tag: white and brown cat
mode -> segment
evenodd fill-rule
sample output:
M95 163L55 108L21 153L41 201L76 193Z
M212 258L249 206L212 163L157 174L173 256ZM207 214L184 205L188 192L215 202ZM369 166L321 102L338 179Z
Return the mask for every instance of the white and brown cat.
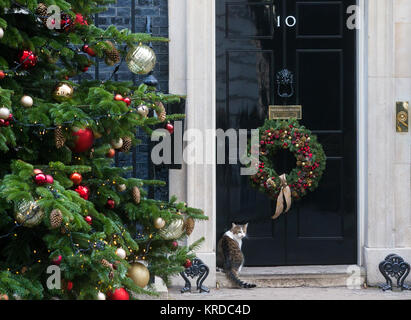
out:
M243 225L238 225L232 222L232 226L230 230L226 231L219 241L217 249L217 267L223 269L228 279L232 281L235 284L242 288L253 288L257 285L247 283L239 279L239 274L244 264L244 256L241 250L242 243L242 239L246 236L248 223Z

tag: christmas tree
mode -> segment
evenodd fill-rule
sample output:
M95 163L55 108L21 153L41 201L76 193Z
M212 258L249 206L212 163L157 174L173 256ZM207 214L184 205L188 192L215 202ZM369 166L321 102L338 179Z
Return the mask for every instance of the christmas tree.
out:
M157 125L165 126L172 135L172 121L184 118L182 114L166 114L166 105L177 102L184 97L157 92L155 88L145 84L135 85L131 82L101 81L79 80L76 76L86 71L97 60L103 61L117 71L121 63L125 62L134 74L148 74L155 66L155 53L147 43L168 40L110 27L103 31L93 24L94 14L106 10L104 6L115 1L52 0L0 0L0 283L0 299L130 299L136 294L155 294L153 276L161 277L168 285L171 277L189 267L202 238L189 247L180 245L177 241L192 233L195 219L207 219L201 210L192 208L172 197L168 202L148 198L147 188L165 185L162 181L148 181L126 175L131 168L115 167L112 160L116 153L126 153L139 142L134 135L139 126L150 135Z

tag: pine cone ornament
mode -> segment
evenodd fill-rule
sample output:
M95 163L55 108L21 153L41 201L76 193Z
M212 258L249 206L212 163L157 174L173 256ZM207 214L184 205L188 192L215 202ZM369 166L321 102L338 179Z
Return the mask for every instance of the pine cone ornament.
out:
M41 17L40 18L44 24L46 24L48 19L47 6L43 3L39 3L36 10L36 14Z
M106 41L106 43L112 48L110 49L106 49L104 53L105 53L105 63L108 65L113 66L113 65L118 63L121 61L121 57L120 53L111 41Z
M139 188L136 186L134 186L132 190L132 195L133 199L136 204L139 204L141 200L141 196Z
M185 220L184 228L187 235L188 236L190 236L191 235L193 231L195 226L195 222L193 218L189 217Z
M61 211L58 209L54 209L50 214L50 224L53 229L55 229L61 226L63 219L63 217Z
M166 119L166 111L164 106L162 102L156 102L156 112L158 115L158 119L162 122L164 122Z
M55 130L55 144L57 149L59 149L63 147L66 141L64 136L62 127L57 127Z
M113 265L105 259L103 259L102 258L101 263L103 266L108 268L113 269Z
M123 146L117 150L120 152L125 152L125 153L129 152L132 146L132 139L129 137L124 137L122 138L123 142Z

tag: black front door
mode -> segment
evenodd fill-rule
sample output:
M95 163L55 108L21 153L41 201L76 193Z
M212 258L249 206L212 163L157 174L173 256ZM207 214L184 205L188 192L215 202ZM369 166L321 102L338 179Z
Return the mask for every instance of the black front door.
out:
M313 1L303 0L216 0L217 48L217 128L252 129L259 127L267 117L269 104L302 104L303 116L301 123L317 135L327 155L327 167L317 190L304 197L302 201L293 203L291 211L274 221L270 219L276 204L249 186L248 177L240 175L240 165L217 165L217 238L234 222L251 221L248 230L249 238L244 241L243 248L248 266L294 265L315 264L348 264L357 262L356 163L356 32L346 27L348 6L354 5L356 0ZM275 74L285 68L293 72L295 81L295 95L285 100L279 97L276 91ZM277 155L278 169L286 172L294 166L293 158L287 153Z

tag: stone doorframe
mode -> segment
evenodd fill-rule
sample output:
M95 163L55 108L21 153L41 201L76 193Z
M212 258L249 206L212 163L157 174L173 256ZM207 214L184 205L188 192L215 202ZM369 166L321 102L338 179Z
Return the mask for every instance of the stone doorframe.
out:
M395 115L394 104L401 94L395 90L398 69L395 63L399 44L395 40L395 28L398 18L393 8L404 0L357 0L362 9L363 24L358 31L357 61L358 65L358 107L357 111L358 167L358 265L366 267L369 285L382 281L378 273L378 263L389 253L394 252L403 255L406 260L411 261L411 220L409 195L410 191L410 153L397 151L401 149L406 151L411 136L398 135L395 131ZM187 94L186 113L186 129L199 129L204 132L216 127L216 77L215 0L169 0L169 36L170 40L169 83L170 93ZM176 195L190 206L202 208L209 218L209 222L198 222L194 232L188 239L189 243L203 236L205 240L197 255L210 267L210 275L205 284L214 288L216 281L215 269L216 233L216 168L215 164L216 148L215 141L211 140L204 144L204 153L210 161L203 165L196 164L184 165L182 170L170 170L170 195ZM399 193L401 202L396 201Z

